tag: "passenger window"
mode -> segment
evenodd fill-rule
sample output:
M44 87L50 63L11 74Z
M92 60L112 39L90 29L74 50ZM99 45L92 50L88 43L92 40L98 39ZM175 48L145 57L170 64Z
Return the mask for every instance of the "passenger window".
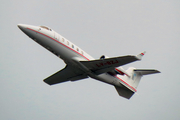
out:
M69 42L67 40L67 45L69 45Z
M72 48L74 48L74 45L72 45Z
M79 51L78 47L77 50L78 51Z
M62 42L64 42L64 38L62 38Z

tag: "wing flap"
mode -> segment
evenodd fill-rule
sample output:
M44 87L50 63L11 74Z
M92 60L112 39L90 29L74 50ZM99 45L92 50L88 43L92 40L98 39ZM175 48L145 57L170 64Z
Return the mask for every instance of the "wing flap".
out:
M51 85L64 82L72 80L73 81L82 79L87 78L87 74L86 76L83 71L77 70L75 71L73 68L73 67L67 65L64 69L61 70L56 73L45 79L44 78L44 82L50 85Z

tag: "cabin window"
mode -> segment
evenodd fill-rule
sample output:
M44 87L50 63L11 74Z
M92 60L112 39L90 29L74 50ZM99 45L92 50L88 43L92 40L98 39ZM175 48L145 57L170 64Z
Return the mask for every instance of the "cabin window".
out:
M74 48L74 45L72 45L72 48Z
M83 54L84 54L82 50L81 52Z
M77 50L78 51L79 51L78 47Z
M62 40L63 43L65 41L63 37Z
M69 42L67 40L67 45L69 45Z

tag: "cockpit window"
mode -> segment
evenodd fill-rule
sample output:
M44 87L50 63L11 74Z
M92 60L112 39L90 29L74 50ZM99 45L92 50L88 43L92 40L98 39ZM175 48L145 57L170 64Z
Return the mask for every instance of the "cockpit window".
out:
M51 29L45 26L40 26L40 27L50 31L53 31Z

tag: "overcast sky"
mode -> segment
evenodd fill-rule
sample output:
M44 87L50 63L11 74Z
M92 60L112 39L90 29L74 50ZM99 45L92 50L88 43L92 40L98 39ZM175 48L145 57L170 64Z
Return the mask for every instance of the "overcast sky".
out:
M180 66L179 62L180 58L180 1L178 0L56 0L52 1L48 0L31 0L27 1L21 0L1 0L0 3L0 85L0 120L56 120L58 119L65 120L128 120L132 119L137 120L179 120L180 116L179 112L180 110L180 79L179 74L180 70ZM64 62L60 59L33 41L18 29L17 24L20 23L34 25L44 25L48 26L63 36L77 45L92 56L97 59L104 54L110 57L129 55L135 55L146 50L147 52L142 61L129 64L123 67L126 69L131 66L138 68L154 68L159 70L163 73L143 77L140 83L136 94L129 100L120 97L113 86L89 78L81 81L73 82L68 82L51 86L44 83L43 79L65 67Z

